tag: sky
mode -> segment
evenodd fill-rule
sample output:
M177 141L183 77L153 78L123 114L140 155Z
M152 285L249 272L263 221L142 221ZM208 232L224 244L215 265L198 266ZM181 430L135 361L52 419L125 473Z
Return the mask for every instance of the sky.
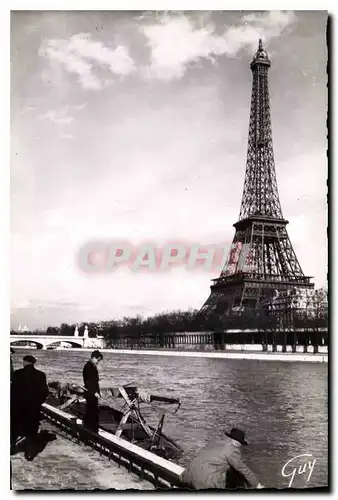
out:
M325 286L327 278L327 134L326 13L319 11L277 12L215 12L16 11L11 13L11 327L25 324L30 328L45 328L50 325L116 319L124 316L147 315L174 309L200 308L208 297L211 282L219 273L179 266L167 272L133 272L126 266L109 273L89 274L80 269L77 258L79 249L89 241L124 240L135 245L150 240L159 246L168 241L230 245L235 231L232 225L238 221L245 171L252 79L249 66L261 36L272 63L269 73L271 116L277 180L283 215L289 222L288 233L304 273L313 277L316 288Z

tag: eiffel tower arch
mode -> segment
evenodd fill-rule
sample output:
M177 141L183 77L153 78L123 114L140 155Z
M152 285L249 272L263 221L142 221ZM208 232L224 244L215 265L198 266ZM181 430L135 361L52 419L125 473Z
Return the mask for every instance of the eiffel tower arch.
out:
M266 308L281 312L294 307L302 307L308 293L315 285L304 275L293 248L286 229L288 222L283 216L277 185L273 150L268 81L268 71L271 64L267 52L263 49L262 40L259 40L259 46L250 65L253 77L246 170L239 220L234 225L236 230L226 263L219 278L213 280L210 296L201 309L200 313L213 313L217 315L225 315L235 311L242 311L248 309Z

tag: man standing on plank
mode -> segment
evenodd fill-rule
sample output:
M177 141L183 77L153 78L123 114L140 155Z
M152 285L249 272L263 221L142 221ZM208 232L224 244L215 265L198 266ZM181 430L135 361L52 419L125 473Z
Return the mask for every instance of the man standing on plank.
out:
M83 425L85 427L93 432L97 433L99 428L99 420L98 397L100 397L99 376L97 366L98 364L103 358L102 354L96 349L91 355L90 360L85 365L83 369L83 380L86 391L84 395L86 399L86 413L83 420Z

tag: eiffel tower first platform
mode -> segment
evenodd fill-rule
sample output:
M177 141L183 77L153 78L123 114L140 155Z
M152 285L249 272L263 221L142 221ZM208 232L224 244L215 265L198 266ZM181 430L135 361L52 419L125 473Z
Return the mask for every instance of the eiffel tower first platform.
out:
M234 225L236 231L225 266L219 278L213 280L210 295L200 312L222 315L237 311L267 307L278 308L278 304L285 303L291 300L300 306L309 291L315 286L310 282L310 277L305 276L297 259L286 229L288 222L283 217L277 186L273 150L269 99L268 72L271 63L262 45L262 40L259 40L259 47L250 65L253 77L250 119L246 169L244 186L239 219Z

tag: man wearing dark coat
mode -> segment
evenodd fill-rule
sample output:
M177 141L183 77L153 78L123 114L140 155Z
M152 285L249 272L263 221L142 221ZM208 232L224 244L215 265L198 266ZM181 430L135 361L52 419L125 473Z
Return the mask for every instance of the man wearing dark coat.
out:
M83 420L83 425L85 427L93 432L97 433L99 428L99 420L98 397L100 397L99 376L97 366L98 364L103 358L102 354L97 350L91 354L91 358L85 365L83 369L83 377L84 385L86 390L85 394L86 402L86 413Z
M202 449L197 454L184 471L181 477L182 483L195 489L233 489L250 487L251 488L263 488L251 470L246 465L243 461L240 450L241 445L247 445L244 431L239 429L233 428L230 433L224 433L227 435L223 439L210 442Z
M10 381L12 381L12 376L14 372L13 359L13 355L15 352L13 348L10 348Z
M12 450L15 445L16 441L19 436L23 436L26 438L25 443L25 456L27 460L33 460L34 448L39 427L41 415L41 406L48 396L48 388L45 373L36 369L35 368L36 359L32 355L28 355L23 357L23 368L13 372L11 387L11 442Z

